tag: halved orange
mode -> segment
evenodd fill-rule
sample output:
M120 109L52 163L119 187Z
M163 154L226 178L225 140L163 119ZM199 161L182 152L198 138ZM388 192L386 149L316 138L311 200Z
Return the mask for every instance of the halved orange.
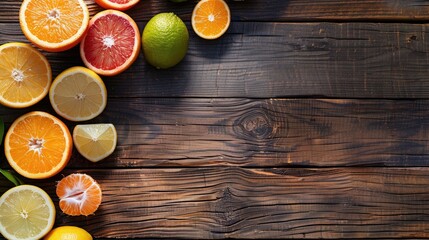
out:
M10 43L7 43L0 46L0 104L14 108L21 108L28 107L35 104L45 97L47 94L52 81L52 74L50 65L45 56L36 49L25 43L14 42Z
M44 50L54 52L64 51L71 48L79 43L86 31L89 20L89 12L84 0L23 0L20 10L19 17L21 28L24 34L32 43Z
M73 216L77 216L82 215L87 216L94 213L98 208L101 203L102 199L102 192L99 184L90 176L86 174L79 173L75 173L67 176L62 179L58 184L56 188L56 193L60 200L59 203L60 209L66 214Z
M137 58L139 54L141 46L139 29L134 20L129 16L121 11L113 10L105 10L98 13L90 20L88 30L80 45L80 54L83 61L86 66L95 72L101 75L110 76L116 75L128 69Z
M95 0L96 3L102 7L106 9L113 9L117 10L124 11L129 9L138 3L141 0Z
M193 29L197 35L205 39L214 39L218 38L224 34L228 28L230 24L230 10L227 4L222 0L201 0L195 7L193 11L191 20Z
M6 158L13 169L23 176L28 178L37 179L49 178L57 174L67 165L72 153L73 144L71 135L66 125L60 120L54 116L48 113L39 111L35 111L23 115L14 121L10 127L5 137L4 144Z

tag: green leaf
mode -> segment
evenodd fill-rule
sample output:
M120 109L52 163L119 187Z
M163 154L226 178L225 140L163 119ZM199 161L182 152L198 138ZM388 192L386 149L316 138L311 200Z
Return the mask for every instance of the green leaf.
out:
M25 183L13 174L8 171L0 169L0 173L10 181L16 186L24 184Z
M2 119L0 117L0 146L3 140L4 130L4 123Z

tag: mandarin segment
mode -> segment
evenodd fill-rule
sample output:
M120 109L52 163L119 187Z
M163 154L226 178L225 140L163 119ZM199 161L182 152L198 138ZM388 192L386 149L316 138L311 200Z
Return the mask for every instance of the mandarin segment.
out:
M82 215L87 216L94 213L98 208L101 203L102 199L102 192L99 184L90 176L86 174L75 173L67 176L62 179L58 184L56 188L56 193L60 200L59 203L60 209L66 214L73 216L77 216Z
M0 46L0 103L3 105L14 108L22 108L31 106L37 103L47 95L52 79L52 74L50 65L45 56L36 49L25 43L14 42L10 43L7 43Z
M86 31L89 20L89 12L84 0L24 0L21 5L19 17L21 28L24 34L32 43L45 50L55 52L68 50L79 43Z
M71 156L72 150L72 137L67 127L62 121L48 113L36 111L24 115L15 120L9 129L5 137L5 155L10 165L20 174L28 178L39 179L51 177L55 175L63 169L67 164Z

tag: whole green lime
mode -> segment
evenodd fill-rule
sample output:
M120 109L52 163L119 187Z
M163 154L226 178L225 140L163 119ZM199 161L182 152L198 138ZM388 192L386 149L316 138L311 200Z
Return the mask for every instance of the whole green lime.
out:
M150 19L144 29L142 36L142 40L143 50L145 58L149 63L157 68L164 69L172 67L179 63L185 56L188 50L189 34L186 26L182 20L178 16L173 13L159 13Z

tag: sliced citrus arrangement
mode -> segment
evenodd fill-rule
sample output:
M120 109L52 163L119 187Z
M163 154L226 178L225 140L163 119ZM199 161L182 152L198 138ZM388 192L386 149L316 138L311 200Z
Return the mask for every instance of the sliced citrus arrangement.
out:
M131 17L121 11L113 10L105 10L98 13L90 20L88 30L80 45L80 54L84 64L95 72L101 75L110 76L116 75L128 69L137 58L141 49L140 35L137 24Z
M61 226L51 230L44 238L44 240L91 240L93 239L91 235L84 229L74 226Z
M7 43L0 46L0 104L14 108L22 108L34 105L46 96L52 81L52 74L50 65L46 57L37 50L28 44L16 42Z
M196 34L202 38L207 39L214 39L218 38L224 34L227 30L230 24L230 10L228 6L224 0L201 0L195 7L192 14L191 20L192 26Z
M73 138L74 144L79 153L87 159L93 162L97 162L103 159L112 154L116 147L117 139L117 135L116 130L113 124L84 124L80 125L76 125L73 131Z
M89 12L87 6L83 0L24 0L21 5L19 16L20 26L25 36L34 44L44 50L53 52L64 51L71 48L79 43L86 31L89 20Z
M102 7L106 9L113 9L123 11L127 10L131 8L137 4L140 0L95 0L96 3Z
M0 232L6 239L40 239L52 229L54 225L56 213L54 204L48 194L43 190L38 187L30 185L22 185L11 188L0 197Z
M107 90L103 81L96 73L89 69L84 67L77 66L67 69L58 75L53 82L49 91L49 98L52 106L59 115L71 121L84 121L92 119L102 113L106 106L107 102Z
M59 172L67 165L72 153L73 144L71 135L66 125L60 120L54 116L48 113L39 111L35 111L23 115L14 121L10 127L5 137L4 144L6 158L13 169L23 176L28 178L37 179L41 179L51 177L55 175Z
M56 188L56 193L60 200L59 203L60 209L66 214L73 216L77 216L82 215L87 216L94 213L98 208L101 203L102 199L102 192L100 187L98 183L90 176L86 174L76 173L67 176L62 179L58 184Z

